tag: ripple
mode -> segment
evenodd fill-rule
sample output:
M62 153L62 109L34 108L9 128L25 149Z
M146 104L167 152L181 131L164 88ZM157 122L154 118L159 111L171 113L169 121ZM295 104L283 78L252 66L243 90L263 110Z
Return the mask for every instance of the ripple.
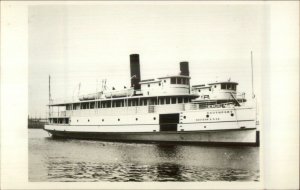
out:
M260 180L259 163L259 147L216 147L171 145L151 144L119 143L95 141L73 140L56 140L47 138L41 135L40 139L36 133L33 138L29 138L29 181L77 182L162 182L174 181L183 182L229 181L252 181L256 182Z

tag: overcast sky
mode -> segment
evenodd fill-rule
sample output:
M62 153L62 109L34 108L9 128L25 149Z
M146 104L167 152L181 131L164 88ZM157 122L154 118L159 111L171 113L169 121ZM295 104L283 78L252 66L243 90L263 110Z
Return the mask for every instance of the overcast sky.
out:
M250 53L252 49L254 56L254 70L255 90L259 97L261 77L261 67L268 55L267 41L269 32L268 7L261 3L249 5L234 5L223 2L206 5L202 3L194 2L187 4L174 4L170 2L166 3L140 4L135 2L131 4L108 4L87 6L77 5L50 5L30 6L28 11L29 45L29 115L34 116L44 116L47 110L48 96L48 75L52 76L51 89L53 98L71 97L78 94L78 84L81 83L80 94L96 92L101 86L101 79L107 79L108 86L119 88L130 84L129 67L129 54L136 53L140 54L141 68L141 78L144 79L163 76L167 74L178 74L180 61L189 61L191 80L192 85L230 79L239 83L238 90L251 94L251 74Z

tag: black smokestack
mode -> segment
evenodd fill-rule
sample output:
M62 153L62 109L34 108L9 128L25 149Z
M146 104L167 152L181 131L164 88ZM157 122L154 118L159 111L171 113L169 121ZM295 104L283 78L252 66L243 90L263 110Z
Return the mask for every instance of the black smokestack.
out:
M131 87L134 87L135 90L139 90L141 87L139 83L141 79L140 74L140 67L139 54L131 54L130 57L130 73L131 83Z
M185 61L184 62L180 62L180 75L189 76L189 63Z

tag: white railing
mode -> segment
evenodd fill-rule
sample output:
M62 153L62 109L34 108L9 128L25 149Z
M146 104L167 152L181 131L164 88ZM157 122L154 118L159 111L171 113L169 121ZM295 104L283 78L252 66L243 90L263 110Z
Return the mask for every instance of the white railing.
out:
M87 109L73 110L69 110L57 112L52 112L50 113L50 117L68 117L75 116L79 117L86 116L95 116L99 115L103 116L103 115L107 116L120 115L131 115L138 114L159 113L164 113L194 110L205 109L198 104L192 103L182 103L180 104L176 104L154 105L143 106L123 107L104 108L94 109ZM233 104L225 103L221 104L207 105L205 108L210 108L229 107L234 106Z

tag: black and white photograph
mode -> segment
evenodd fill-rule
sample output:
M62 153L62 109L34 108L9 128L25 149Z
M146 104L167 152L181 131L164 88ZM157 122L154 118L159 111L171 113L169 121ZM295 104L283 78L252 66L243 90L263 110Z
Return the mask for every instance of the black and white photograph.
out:
M182 1L139 2L135 1L57 2L29 3L26 7L25 21L26 41L26 69L24 79L27 85L24 112L26 125L22 126L26 143L24 151L26 165L23 176L33 188L38 188L35 184L59 182L64 185L82 182L80 186L72 188L89 188L83 184L90 182L117 184L137 184L129 188L138 188L141 182L152 182L142 188L150 188L152 183L161 182L165 188L248 188L259 189L265 187L265 180L269 177L275 179L266 168L270 166L266 158L270 154L280 150L268 145L268 140L274 140L269 133L275 120L270 120L273 100L270 95L270 87L273 91L274 85L290 85L283 82L271 84L269 78L274 76L268 72L279 72L268 64L274 59L272 50L274 6L270 3L257 2L197 1L186 2ZM299 77L299 65L295 64L298 55L289 60L291 64L281 68L296 84ZM288 138L293 146L299 147L299 142L296 137L282 132L275 128L275 135L283 134L275 140L284 141ZM205 186L177 186L168 182L196 182ZM292 114L287 116L299 121L299 101ZM281 101L289 103L297 92L290 98L282 97ZM293 159L299 158L299 153L289 152ZM299 131L298 127L291 126L295 136ZM288 185L295 187L294 175ZM5 26L9 27L11 23L5 22ZM13 107L18 104L10 102ZM274 87L279 90L285 87ZM48 188L44 185L39 188Z

